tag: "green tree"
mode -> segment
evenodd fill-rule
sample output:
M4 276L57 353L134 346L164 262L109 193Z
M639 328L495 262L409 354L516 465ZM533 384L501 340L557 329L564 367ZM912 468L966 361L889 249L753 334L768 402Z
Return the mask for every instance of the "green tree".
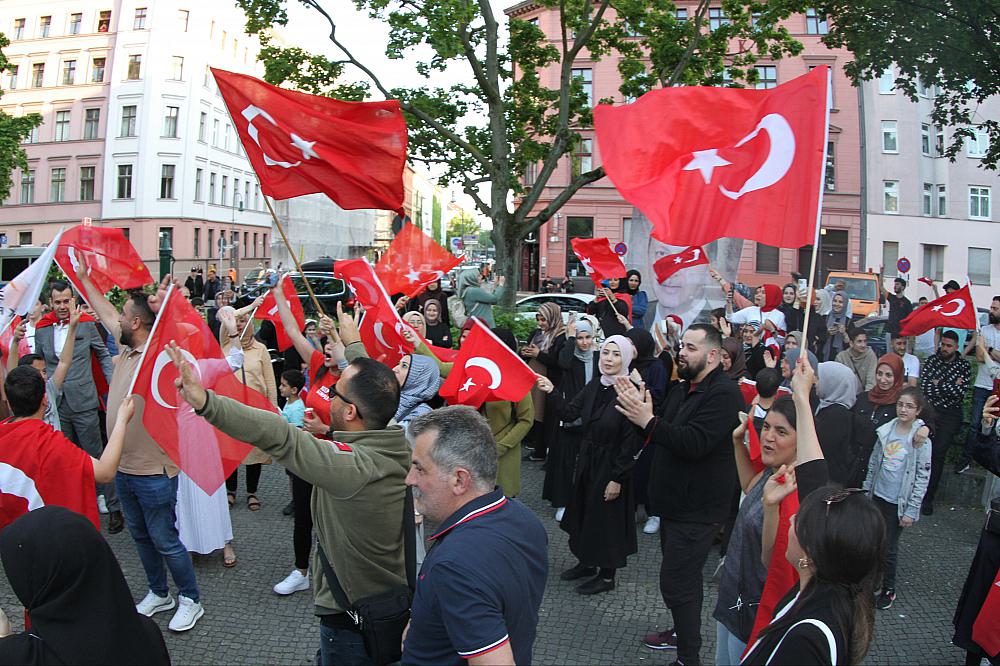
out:
M439 197L435 194L432 199L432 237L434 241L440 243L442 240L442 206Z
M637 96L655 87L679 84L726 84L736 86L757 81L756 61L763 56L771 60L800 52L802 47L778 22L806 6L799 0L720 0L712 5L724 11L710 31L709 0L703 0L684 18L670 0L538 0L538 5L558 13L562 36L552 44L538 27L524 20L510 20L508 40L489 0L355 0L359 7L391 27L386 52L391 59L403 59L414 46L429 46L434 54L429 61L415 63L417 73L425 77L457 61L468 67L469 81L446 88L415 86L389 90L370 67L358 60L339 36L335 17L314 0L299 0L330 24L330 40L343 58L318 64L303 53L266 44L265 58L280 60L283 68L268 67L268 81L279 84L287 81L309 91L324 91L334 86L336 67L349 63L360 70L382 96L399 99L408 121L410 158L440 169L445 181L461 186L480 212L491 219L498 271L512 282L507 305L512 303L519 276L517 255L523 239L550 219L581 187L605 177L603 167L580 173L545 206L536 206L553 172L578 141L576 129L592 124L592 108L583 84L571 71L583 60L619 56L623 95ZM246 30L266 40L271 26L288 24L284 0L236 0L250 18ZM550 88L542 83L544 71L557 70L559 85ZM529 189L522 182L529 165L536 171ZM479 188L489 185L486 195Z
M928 0L827 0L818 4L831 20L829 33L823 40L830 46L844 46L854 53L855 60L845 66L846 72L858 82L879 77L888 68L895 64L896 87L915 100L919 89L928 88L935 90L932 118L936 125L957 127L945 154L954 160L967 138L974 135L973 125L978 125L990 135L990 145L980 166L996 170L1000 154L1000 121L978 114L979 104L1000 93L1000 0L964 0L953 2L935 2Z
M447 236L446 240L450 249L451 238L462 236L480 232L479 226L472 216L464 212L451 219L448 225Z
M12 184L12 175L14 170L19 168L23 170L28 170L27 155L21 144L29 135L31 131L42 123L42 115L34 113L19 117L14 117L0 110L0 202L9 196ZM2 49L9 45L9 40L4 34L0 33L0 75L9 69L9 62Z

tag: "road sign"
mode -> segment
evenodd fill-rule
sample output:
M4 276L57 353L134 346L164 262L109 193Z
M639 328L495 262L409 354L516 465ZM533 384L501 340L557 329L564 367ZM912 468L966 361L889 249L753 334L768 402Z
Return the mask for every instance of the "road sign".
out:
M897 262L896 266L898 273L908 273L911 268L911 263L909 259L905 257L901 257Z
M92 218L88 217L83 217L81 221L84 227L88 227L92 226Z
M617 255L622 256L626 255L628 250L627 251L627 246L624 242L620 242L614 246L614 250Z
M463 238L463 245L466 247L475 247L479 245L478 240L479 240L477 235L465 235Z

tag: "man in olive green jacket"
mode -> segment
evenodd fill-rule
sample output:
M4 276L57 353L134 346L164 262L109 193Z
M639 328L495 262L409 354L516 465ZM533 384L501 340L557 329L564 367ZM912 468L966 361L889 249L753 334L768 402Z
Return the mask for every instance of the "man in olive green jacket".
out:
M167 348L182 377L181 394L197 414L228 435L259 448L314 487L311 504L314 526L319 541L350 603L406 584L402 522L406 477L411 461L411 451L401 427L389 426L399 403L399 386L391 369L369 358L357 358L350 363L331 390L329 440L321 440L287 423L281 415L257 410L206 390L189 364L182 359L176 348ZM334 599L317 555L313 555L313 589L316 615L321 616L321 664L352 663L366 657L361 637L346 611Z

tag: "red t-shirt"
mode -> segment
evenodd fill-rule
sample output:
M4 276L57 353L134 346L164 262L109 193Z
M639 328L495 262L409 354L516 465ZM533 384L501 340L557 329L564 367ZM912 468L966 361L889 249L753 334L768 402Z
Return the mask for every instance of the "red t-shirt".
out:
M304 407L313 409L317 417L321 419L324 424L330 426L330 416L329 411L331 396L330 387L337 382L339 375L327 368L322 377L317 381L317 373L324 367L325 355L318 351L314 351L309 362L309 377L310 383L309 390L304 400Z

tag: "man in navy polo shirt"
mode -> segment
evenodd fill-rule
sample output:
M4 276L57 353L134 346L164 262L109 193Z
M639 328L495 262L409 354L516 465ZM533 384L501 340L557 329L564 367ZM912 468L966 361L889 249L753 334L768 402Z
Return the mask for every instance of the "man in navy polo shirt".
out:
M470 407L456 406L434 410L411 421L407 434L414 446L412 462L406 481L414 490L416 508L432 522L440 524L418 577L410 625L404 639L402 664L531 664L540 604L547 577L547 535L539 519L520 502L505 497L501 488L495 488L497 469L496 444L486 420Z

